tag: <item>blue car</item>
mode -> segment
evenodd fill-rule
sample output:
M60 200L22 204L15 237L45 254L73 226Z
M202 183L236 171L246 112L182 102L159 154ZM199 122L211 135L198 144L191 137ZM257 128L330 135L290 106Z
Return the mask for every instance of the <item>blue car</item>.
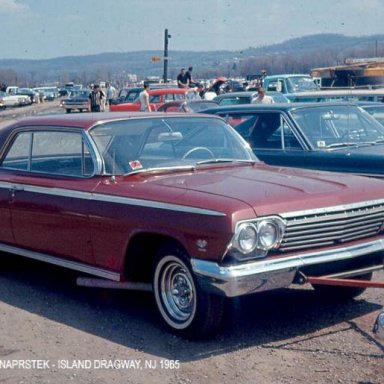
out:
M274 165L353 173L366 176L384 177L384 127L367 112L355 104L339 102L332 103L303 103L243 105L212 108L203 112L221 116L247 141L259 159L268 164Z

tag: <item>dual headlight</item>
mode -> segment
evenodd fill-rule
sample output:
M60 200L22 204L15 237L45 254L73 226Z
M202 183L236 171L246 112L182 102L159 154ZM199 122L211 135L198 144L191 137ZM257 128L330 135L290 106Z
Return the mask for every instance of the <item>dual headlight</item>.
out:
M231 244L231 252L238 260L245 260L253 258L266 256L270 249L278 248L282 240L285 228L285 222L279 217L275 217L260 218L262 219L243 222L238 223Z

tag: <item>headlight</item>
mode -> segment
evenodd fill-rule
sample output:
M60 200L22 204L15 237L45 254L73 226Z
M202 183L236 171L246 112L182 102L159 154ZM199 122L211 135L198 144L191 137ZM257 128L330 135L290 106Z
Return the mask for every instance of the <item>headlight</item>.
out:
M267 250L273 248L278 241L279 234L280 230L278 224L272 221L263 221L258 224L259 241L259 248Z
M257 244L258 237L257 234L257 230L255 226L251 223L244 223L239 226L239 227L237 231L237 238L236 238L238 245L240 249L243 253L248 253L252 252L255 248Z
M282 240L285 229L285 223L279 216L272 216L274 217L269 217L238 223L228 252L237 259L240 260L245 260L260 257L265 257L269 250L276 248L279 246Z

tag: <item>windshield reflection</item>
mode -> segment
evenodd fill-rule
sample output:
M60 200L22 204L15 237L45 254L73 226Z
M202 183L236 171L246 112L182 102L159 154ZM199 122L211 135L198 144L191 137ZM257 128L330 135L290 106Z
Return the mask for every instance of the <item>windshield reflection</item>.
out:
M382 126L366 112L356 106L347 106L343 105L337 106L333 105L332 107L318 107L298 109L291 112L294 119L314 148L328 148L346 146L374 144L384 139L384 127Z
M232 161L241 162L255 162L256 158L245 141L221 119L202 117L166 117L160 118L125 119L101 124L93 128L90 133L104 162L104 172L108 174L114 174L118 175L141 172L148 170L161 169L178 169L195 167L200 164L207 163L215 163Z

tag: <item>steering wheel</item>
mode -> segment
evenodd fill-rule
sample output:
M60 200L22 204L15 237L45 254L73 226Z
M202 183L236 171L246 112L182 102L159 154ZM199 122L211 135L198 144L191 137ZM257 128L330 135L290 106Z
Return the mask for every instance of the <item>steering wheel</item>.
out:
M182 157L182 159L184 159L188 158L191 154L195 152L200 151L207 153L212 157L210 158L215 158L215 157L212 151L206 147L194 147L187 151Z

